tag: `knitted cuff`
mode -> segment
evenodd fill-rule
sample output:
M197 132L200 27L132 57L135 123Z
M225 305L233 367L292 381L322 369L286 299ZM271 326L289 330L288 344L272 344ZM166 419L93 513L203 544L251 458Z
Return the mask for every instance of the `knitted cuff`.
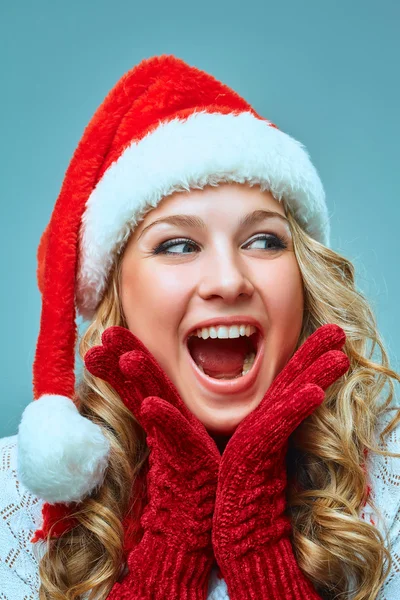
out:
M146 531L140 543L131 553L128 560L129 574L121 584L116 583L109 597L113 600L164 600L206 600L210 573L213 561L212 551L202 549L196 551L188 550L183 543L179 546L167 543L163 535L158 536Z
M282 538L272 546L264 546L256 552L251 552L238 558L230 557L222 569L223 576L227 585L230 600L281 600L322 600L312 584L300 569L295 558L290 539Z

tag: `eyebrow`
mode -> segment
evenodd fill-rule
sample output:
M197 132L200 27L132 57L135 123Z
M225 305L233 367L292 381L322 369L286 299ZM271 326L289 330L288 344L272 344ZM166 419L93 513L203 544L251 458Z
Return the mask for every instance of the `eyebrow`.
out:
M138 240L142 237L144 233L154 226L161 223L165 223L177 226L187 226L206 230L208 225L199 217L191 215L177 214L157 219L143 229L138 238ZM254 225L268 219L274 218L278 218L285 222L286 226L290 224L287 218L281 214L275 211L263 209L259 209L239 219L238 224L238 228Z

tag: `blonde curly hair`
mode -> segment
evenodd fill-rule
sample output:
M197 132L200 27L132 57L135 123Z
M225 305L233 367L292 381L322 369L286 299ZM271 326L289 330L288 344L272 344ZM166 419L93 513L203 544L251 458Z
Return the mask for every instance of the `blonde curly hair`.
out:
M349 371L328 389L324 402L291 436L288 455L288 479L287 514L291 517L293 529L293 547L299 565L324 600L352 597L356 600L374 600L393 566L390 551L377 527L361 519L359 513L365 503L368 483L365 462L365 452L375 452L384 456L400 456L374 445L375 429L381 416L393 404L394 381L400 382L400 375L392 370L371 308L366 298L355 288L355 270L349 260L319 243L305 233L284 203L293 238L294 249L303 279L305 306L302 329L296 349L320 326L327 323L337 323L347 335L344 350L350 361ZM39 568L41 582L39 600L105 600L124 568L124 528L133 542L140 537L139 515L146 500L142 476L147 464L148 451L143 430L112 388L83 369L81 380L76 389L76 400L82 414L101 426L111 445L110 460L103 486L78 505L73 515L78 525L61 537L48 536ZM79 352L81 360L91 347L101 344L101 332L113 325L127 326L119 299L122 252L117 258L104 296L92 321L79 340ZM391 407L395 414L380 436L381 444L400 421L400 409ZM380 361L372 359L376 346L381 351ZM386 400L380 398L386 383L389 388ZM379 510L370 499L372 507L379 515Z

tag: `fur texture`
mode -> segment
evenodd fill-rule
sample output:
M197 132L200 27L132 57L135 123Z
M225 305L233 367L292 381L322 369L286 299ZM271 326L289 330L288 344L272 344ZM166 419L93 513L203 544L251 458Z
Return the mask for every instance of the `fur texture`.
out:
M50 503L63 502L67 503L81 500L103 481L109 452L109 442L103 435L99 426L80 415L76 406L69 398L55 395L45 395L38 400L29 404L23 413L18 434L18 475L20 480L31 492Z

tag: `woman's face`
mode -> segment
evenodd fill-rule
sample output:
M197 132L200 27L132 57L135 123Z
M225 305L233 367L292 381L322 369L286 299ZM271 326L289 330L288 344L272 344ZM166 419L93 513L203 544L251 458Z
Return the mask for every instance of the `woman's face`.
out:
M121 277L121 301L128 327L147 347L176 387L184 403L212 434L230 435L244 418L257 407L272 382L288 361L294 352L302 326L304 297L301 274L294 253L289 225L282 205L268 192L261 192L259 188L236 184L224 184L188 192L177 192L161 201L159 205L148 213L132 234L123 254ZM235 322L245 324L253 318L261 330L256 361L247 375L228 380L208 377L197 368L188 349L188 334L213 318L218 332L218 323L225 317L234 317ZM249 338L230 341L197 338L197 352L201 354L202 344L210 350L222 349L224 344L248 344Z

